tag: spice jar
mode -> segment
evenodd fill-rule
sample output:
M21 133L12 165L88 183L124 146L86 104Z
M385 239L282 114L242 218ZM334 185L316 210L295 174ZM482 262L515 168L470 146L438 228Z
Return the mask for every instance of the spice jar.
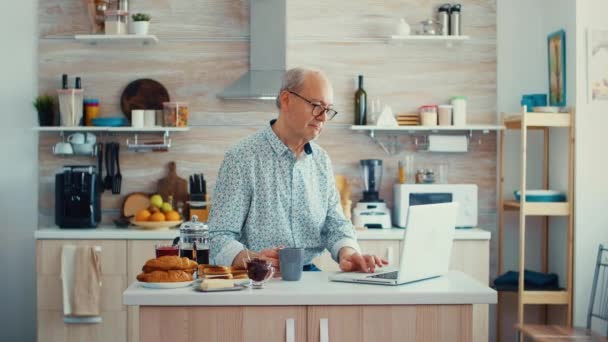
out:
M164 126L171 127L187 127L188 123L188 104L184 102L163 102L163 118Z

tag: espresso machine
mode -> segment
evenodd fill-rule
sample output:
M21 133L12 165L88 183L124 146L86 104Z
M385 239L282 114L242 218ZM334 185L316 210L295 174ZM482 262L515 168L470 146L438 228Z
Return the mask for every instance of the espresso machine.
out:
M96 228L101 219L101 190L99 186L97 174L95 166L88 166L64 166L60 172L55 175L55 224L61 228Z
M353 224L357 227L378 228L391 229L391 218L390 211L382 199L379 198L379 193L383 170L382 165L382 160L376 159L360 160L363 183L364 184L363 193L363 198L357 204L353 210Z

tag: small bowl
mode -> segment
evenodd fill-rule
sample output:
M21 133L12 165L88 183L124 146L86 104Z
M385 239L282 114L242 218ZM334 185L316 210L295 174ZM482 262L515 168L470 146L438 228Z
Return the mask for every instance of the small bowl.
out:
M538 107L533 107L533 112L546 113L558 113L560 108L561 107L553 106L536 106Z

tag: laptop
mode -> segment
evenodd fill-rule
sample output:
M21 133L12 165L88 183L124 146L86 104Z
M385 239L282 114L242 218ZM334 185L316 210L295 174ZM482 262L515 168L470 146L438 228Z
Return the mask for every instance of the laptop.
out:
M449 265L458 209L458 202L411 206L408 210L407 227L403 236L400 263L400 267L396 268L387 267L377 268L374 273L346 272L339 272L330 276L330 281L388 285L399 285L432 278L438 277L447 273Z

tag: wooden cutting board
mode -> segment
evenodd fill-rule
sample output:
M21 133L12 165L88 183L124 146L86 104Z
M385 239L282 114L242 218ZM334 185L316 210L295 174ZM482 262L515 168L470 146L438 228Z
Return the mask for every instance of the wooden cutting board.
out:
M126 117L131 121L131 110L136 109L146 109L163 110L163 102L169 102L170 100L167 89L160 82L150 79L138 79L128 84L123 91L121 98L121 108Z
M168 201L169 196L173 196L174 201L173 205L177 207L180 202L184 204L188 199L188 184L186 180L178 176L176 172L176 163L172 161L168 163L168 173L166 177L160 179L158 182L157 192L162 196L164 201Z

